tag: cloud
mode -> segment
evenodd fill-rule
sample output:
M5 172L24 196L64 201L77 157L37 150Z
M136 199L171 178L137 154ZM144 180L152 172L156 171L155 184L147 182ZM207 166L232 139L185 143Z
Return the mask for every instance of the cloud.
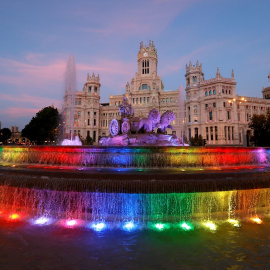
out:
M46 98L38 96L32 96L24 94L13 96L15 95L4 94L0 93L0 97L1 101L9 101L15 103L22 104L26 104L31 105L36 108L39 109L43 107L48 106L48 104L52 105L53 104L58 108L60 108L61 104L61 102L62 101L49 98Z
M131 1L121 2L121 8L119 3L107 8L101 7L103 16L94 16L101 13L97 11L92 13L90 17L86 14L83 16L88 16L93 22L93 18L98 26L94 27L93 28L91 20L87 24L92 26L78 29L81 31L86 32L96 33L104 35L114 35L116 34L120 37L139 35L140 37L150 33L153 36L163 31L179 14L199 0L192 0L188 1L180 0L153 0L151 1ZM88 10L82 11L76 14L81 14L88 12Z
M4 58L0 57L0 70L2 70L0 78L0 83L21 86L31 86L29 87L38 86L44 84L59 82L63 82L63 76L66 65L65 61L59 59L55 60L50 63L46 64L41 63L37 64L27 63ZM27 55L28 60L29 56L33 61L37 62L37 57Z
M35 115L39 110L40 109L29 108L7 107L9 108L1 109L0 110L0 114L5 116L9 118L18 118L23 116L24 117L34 117Z
M160 72L162 76L167 76L165 75L171 74L185 68L186 64L189 64L189 61L194 61L195 56L197 59L195 60L201 60L197 57L203 52L205 57L209 51L209 53L213 53L213 50L225 45L227 42L227 40L223 41L222 41L214 43L205 44L204 46L200 47L186 55L182 57L175 59L168 64L163 67ZM191 63L194 64L196 63Z

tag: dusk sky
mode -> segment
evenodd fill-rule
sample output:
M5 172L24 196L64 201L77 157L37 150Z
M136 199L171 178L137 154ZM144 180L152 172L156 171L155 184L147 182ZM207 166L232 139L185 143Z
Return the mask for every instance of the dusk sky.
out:
M64 91L64 75L67 61L70 54L74 56L77 73L77 89L81 91L88 73L100 74L101 83L101 102L108 102L110 94L124 94L126 83L130 81L137 70L137 55L141 40L146 44L150 40L154 41L158 54L158 73L162 78L166 90L176 90L181 84L185 86L185 66L189 61L202 63L205 80L214 77L218 66L223 77L230 77L234 68L237 94L247 96L262 97L262 88L270 85L267 77L270 70L270 0L255 1L247 0L140 0L133 1L113 0L58 1L0 0L0 119L3 128L18 125L20 131L40 109L53 105L61 110Z

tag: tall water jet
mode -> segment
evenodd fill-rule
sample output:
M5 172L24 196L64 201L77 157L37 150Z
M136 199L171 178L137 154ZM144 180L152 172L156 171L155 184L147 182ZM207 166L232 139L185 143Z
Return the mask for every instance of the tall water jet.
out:
M68 59L66 68L65 77L65 92L64 101L66 104L65 108L66 106L67 110L64 113L64 133L66 134L70 134L70 139L67 139L63 141L62 145L73 145L74 129L74 109L76 93L77 86L76 79L76 70L74 58L71 54ZM75 146L76 145L82 145L77 143L78 139L77 138Z
M185 122L185 107L184 94L184 90L182 84L179 88L178 103L178 115L177 115L179 123L179 128L180 132L179 136L180 140L184 146L184 140Z

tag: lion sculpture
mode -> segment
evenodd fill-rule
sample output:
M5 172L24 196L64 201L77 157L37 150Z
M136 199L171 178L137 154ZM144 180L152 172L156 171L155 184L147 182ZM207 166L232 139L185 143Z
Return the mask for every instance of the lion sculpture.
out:
M142 129L142 127L145 132L152 132L156 127L159 124L160 120L160 114L158 110L156 109L154 109L149 112L148 118L144 118L140 120L138 129L136 130L138 131Z
M167 128L169 128L173 130L174 130L174 127L171 125L170 124L175 118L175 114L171 111L167 110L169 111L164 112L161 117L160 119L160 123L158 123L157 127L160 132L165 132Z

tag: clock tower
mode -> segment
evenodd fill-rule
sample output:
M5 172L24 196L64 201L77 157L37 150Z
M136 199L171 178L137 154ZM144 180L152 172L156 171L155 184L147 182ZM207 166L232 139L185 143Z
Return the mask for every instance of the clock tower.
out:
M126 91L128 96L133 93L141 93L147 91L150 93L162 91L164 88L163 84L161 80L161 77L157 75L157 65L158 61L157 52L153 41L150 41L148 46L144 45L142 41L140 44L140 49L137 56L138 70L135 75L135 76L131 81L130 85L128 84Z
M157 65L158 61L157 56L157 51L153 42L150 41L148 46L144 46L142 42L140 44L140 49L138 53L138 74L144 77L148 77L157 76Z

